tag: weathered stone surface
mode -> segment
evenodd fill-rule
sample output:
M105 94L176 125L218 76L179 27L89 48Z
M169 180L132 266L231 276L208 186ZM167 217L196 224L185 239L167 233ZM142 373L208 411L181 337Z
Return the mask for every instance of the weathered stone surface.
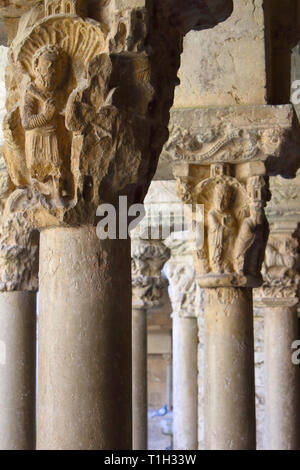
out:
M30 1L20 13L32 6L21 18L16 36L11 44L9 65L7 71L8 81L7 114L4 125L6 141L4 153L11 178L16 187L28 188L31 200L31 219L33 224L40 227L94 223L96 210L101 201L113 201L121 194L127 195L132 202L142 201L154 174L161 149L167 138L167 127L182 47L182 36L193 26L207 28L226 18L231 12L231 2L225 0L213 2L201 0L196 5L189 1L183 17L174 2L139 2L132 5L125 2L105 2L95 9L90 4L77 0L59 2L46 0L36 6ZM5 6L16 7L14 2ZM190 21L192 10L194 21Z
M240 163L250 161L264 161L271 157L283 157L295 159L299 149L299 143L296 138L300 134L295 132L296 136L292 137L295 116L292 105L283 106L237 106L197 109L173 109L171 113L170 130L170 137L161 155L156 179L164 179L169 177L163 171L167 164L177 163L204 164L224 162ZM295 147L290 147L292 139ZM283 172L288 170L282 167Z
M132 243L132 277L133 299L133 304L135 308L142 308L147 309L159 306L162 299L164 289L166 286L166 281L163 277L161 272L164 265L170 256L170 251L161 241L141 240L134 240Z
M176 89L175 100L175 106L179 108L194 107L203 107L220 105L224 106L238 104L266 104L266 68L265 45L265 27L263 5L263 0L235 0L233 13L230 19L223 24L218 25L211 31L198 32L194 31L189 32L184 41L184 48L179 75L181 86Z

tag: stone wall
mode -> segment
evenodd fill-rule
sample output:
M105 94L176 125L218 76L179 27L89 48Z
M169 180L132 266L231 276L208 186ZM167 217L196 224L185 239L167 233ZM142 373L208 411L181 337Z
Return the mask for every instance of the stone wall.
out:
M266 102L265 32L264 25L263 0L234 0L234 11L231 17L225 22L210 30L202 31L192 31L187 34L184 40L184 50L181 60L181 67L179 75L181 85L177 87L174 107L199 107L242 104L262 104Z

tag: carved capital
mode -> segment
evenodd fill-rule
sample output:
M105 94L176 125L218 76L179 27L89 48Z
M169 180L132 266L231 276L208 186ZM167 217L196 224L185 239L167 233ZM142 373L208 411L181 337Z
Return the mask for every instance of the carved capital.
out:
M294 228L290 221L284 220L280 224L280 220L271 224L271 233L268 242L262 271L263 279L263 284L260 289L256 289L254 297L257 306L274 306L278 305L291 306L297 305L299 301L300 274L299 243L299 234L297 229L297 222L294 220Z
M62 225L76 226L95 223L97 207L103 202L115 202L120 195L127 195L130 203L143 201L156 169L158 158L168 135L167 129L180 60L184 28L173 22L169 2L147 2L143 0L102 1L96 7L94 3L81 0L44 0L44 2L26 2L18 31L10 47L10 60L7 70L8 83L7 114L4 123L5 144L4 154L11 179L17 188L26 188L30 195L31 205L29 212L33 224L40 228ZM212 26L229 15L232 1L218 0L216 8L207 0L199 0L196 15L198 28ZM193 10L194 2L189 2L185 11ZM17 6L16 1L10 0L8 6Z
M177 174L179 192L185 202L187 201L192 204L202 204L204 208L204 241L202 247L194 247L194 254L197 276L200 287L231 287L235 286L256 287L261 284L262 280L260 272L268 235L268 225L264 211L264 207L269 196L268 187L264 174L264 166L254 163L234 165L220 163L205 166L189 167L188 172L184 177Z
M28 216L28 208L30 204L27 191L15 189L10 179L2 157L1 155L0 164L0 291L4 292L13 291L38 291L39 240L38 232L34 231Z
M151 309L149 308L159 307L163 294L164 289L167 285L166 281L163 277L161 272L164 265L169 258L170 254L169 249L161 242L158 241L132 240L132 279L133 305L137 308Z
M176 238L179 234L173 234L164 242L171 249L171 259L167 262L165 271L169 282L169 294L172 304L173 314L183 318L197 317L197 296L199 293L199 288L196 279L196 273L193 256L192 255L192 248L188 240L183 237L182 239Z

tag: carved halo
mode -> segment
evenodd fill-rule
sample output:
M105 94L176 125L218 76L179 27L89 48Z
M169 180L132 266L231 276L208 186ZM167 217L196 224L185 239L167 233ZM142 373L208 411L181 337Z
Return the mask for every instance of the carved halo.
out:
M196 186L195 191L197 198L197 203L204 205L204 210L206 215L213 207L214 201L214 196L216 185L219 184L227 185L233 189L235 193L234 196L234 203L232 207L232 213L235 217L239 224L242 222L248 209L249 196L248 195L245 187L236 179L232 177L226 176L222 176L218 177L213 177L206 179Z
M27 74L33 78L32 71L33 58L39 49L48 45L56 45L68 55L71 59L75 76L79 80L82 76L82 70L86 72L88 64L95 56L104 52L106 47L106 33L101 24L91 20L85 20L77 16L63 15L49 17L38 22L30 31L22 42L13 48L13 60L20 68L21 73Z

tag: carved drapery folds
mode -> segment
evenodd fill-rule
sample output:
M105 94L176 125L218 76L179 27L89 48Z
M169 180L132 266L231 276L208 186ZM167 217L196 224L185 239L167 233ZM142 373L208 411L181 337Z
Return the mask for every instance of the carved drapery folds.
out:
M148 309L160 306L165 286L166 287L167 283L161 272L164 265L170 256L170 251L161 241L139 240L134 240L132 243L132 279L133 301L133 306L136 308Z
M145 2L141 0L134 2L102 1L97 8L92 7L92 3L81 0L44 0L44 3L26 2L33 7L20 19L18 32L11 45L10 60L7 70L7 114L4 124L6 143L4 154L13 184L24 191L24 197L30 200L29 216L32 224L40 228L65 224L76 225L95 222L96 209L101 202L114 202L119 195L127 195L132 203L143 200L155 171L161 149L168 136L169 109L172 105L183 36L186 31L185 21L171 2ZM217 9L207 1L199 1L196 10L197 27L210 27L231 14L231 1L217 1ZM186 11L195 6L188 4Z
M204 243L202 247L195 247L194 252L198 282L201 287L259 287L262 283L261 268L268 236L268 224L264 209L270 197L268 185L268 175L275 169L284 171L283 161L295 158L299 146L295 145L293 151L288 142L291 135L294 135L293 112L290 106L279 107L267 106L250 106L214 109L174 111L173 124L177 130L171 134L169 142L165 145L164 156L172 162L178 185L178 193L183 201L190 204L202 204L204 208ZM294 144L299 141L293 138Z

